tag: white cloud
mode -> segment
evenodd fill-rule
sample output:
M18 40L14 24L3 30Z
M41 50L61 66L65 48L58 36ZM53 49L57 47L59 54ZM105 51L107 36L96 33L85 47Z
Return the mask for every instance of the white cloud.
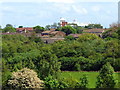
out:
M119 0L0 0L0 4L2 2L49 2L62 3L73 3L76 2L74 3L85 2L119 2Z
M47 0L0 0L0 4L2 2L45 2Z
M78 7L74 5L72 5L73 10L77 13L82 14L87 14L88 13L87 9L86 9L82 7Z
M108 14L111 14L111 11L109 10L105 12Z
M100 6L93 6L92 9L93 11L98 12L102 9L101 8Z
M61 3L74 3L75 0L47 0L48 2Z
M53 7L58 11L61 13L66 13L71 10L71 5L67 5L62 3L57 3L53 4Z

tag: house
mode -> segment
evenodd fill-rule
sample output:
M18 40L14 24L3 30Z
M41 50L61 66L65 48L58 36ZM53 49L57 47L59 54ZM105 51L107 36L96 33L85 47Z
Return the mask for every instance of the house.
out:
M24 33L29 32L33 32L33 28L31 27L25 27L23 28L16 28L16 31L19 33Z
M105 29L86 29L88 30L84 30L83 33L91 33L95 34L99 36L101 36L104 31L105 33Z
M69 34L69 36L71 36L75 38L77 38L81 35L83 34Z
M65 36L66 34L64 32L60 31L48 30L50 31L44 31L41 33L42 37L53 37L60 38Z
M53 43L57 41L61 41L65 39L63 38L40 38L42 39L44 43L49 44Z

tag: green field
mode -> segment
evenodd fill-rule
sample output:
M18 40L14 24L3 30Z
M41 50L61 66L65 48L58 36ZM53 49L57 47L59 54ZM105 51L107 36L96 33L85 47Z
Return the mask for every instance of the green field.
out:
M89 82L88 87L91 88L95 88L96 83L98 74L100 73L98 72L76 72L72 71L74 72L70 71L64 71L66 72L62 72L59 74L59 78L73 78L77 80L79 80L85 73L87 75L88 79L88 84ZM118 88L119 87L120 89L120 73L116 73L115 72L114 77L117 81L118 82L119 82L118 84L117 82L116 88Z

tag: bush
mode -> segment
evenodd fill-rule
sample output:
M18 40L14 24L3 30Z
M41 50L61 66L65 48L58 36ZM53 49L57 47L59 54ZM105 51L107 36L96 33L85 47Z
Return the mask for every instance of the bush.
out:
M42 80L41 80L37 77L37 73L32 70L28 69L29 68L25 68L16 72L13 72L12 75L11 80L8 80L8 86L12 88L43 88L44 85Z
M113 67L109 64L111 63L107 63L104 65L103 66L101 69L97 78L98 81L96 83L97 86L95 87L100 88L114 88L114 87L116 83L114 79L113 72L114 74L114 70Z
M87 88L88 84L87 76L86 75L82 75L84 76L80 78L80 82L77 83L76 88Z
M58 88L59 87L59 83L57 79L55 79L51 76L49 74L49 76L45 78L45 87L48 88Z

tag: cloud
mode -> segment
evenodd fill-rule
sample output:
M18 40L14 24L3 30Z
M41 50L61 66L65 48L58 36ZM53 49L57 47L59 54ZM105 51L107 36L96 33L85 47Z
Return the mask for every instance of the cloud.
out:
M119 2L119 0L0 0L0 4L2 2L48 2L61 3L73 3L76 2L74 3L85 2Z
M99 12L101 9L101 7L99 6L93 6L92 9L92 11Z
M0 3L5 2L45 2L47 0L1 0Z
M74 5L72 5L73 10L77 13L82 14L87 14L88 13L87 9L82 7L78 7Z
M58 3L74 3L75 0L47 0L47 2L51 2Z
M54 5L53 3L53 8L58 12L59 12L63 14L64 13L66 13L71 10L71 5L68 5L64 3L65 4L61 3L55 3Z

